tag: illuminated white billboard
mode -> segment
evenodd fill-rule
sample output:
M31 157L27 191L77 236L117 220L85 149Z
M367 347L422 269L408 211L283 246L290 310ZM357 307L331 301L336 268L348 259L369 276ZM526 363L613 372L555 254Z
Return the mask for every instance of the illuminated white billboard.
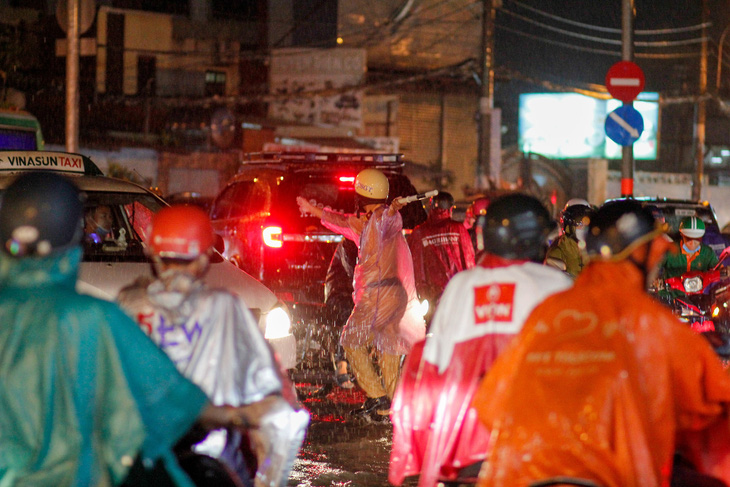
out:
M607 115L623 103L615 99L602 100L575 93L530 93L520 95L519 112L519 144L523 153L535 153L552 158L598 158L621 159L621 147L609 139L606 135L604 126ZM657 159L657 138L659 115L658 93L641 93L633 105L643 118L644 130L640 137L633 145L634 159Z

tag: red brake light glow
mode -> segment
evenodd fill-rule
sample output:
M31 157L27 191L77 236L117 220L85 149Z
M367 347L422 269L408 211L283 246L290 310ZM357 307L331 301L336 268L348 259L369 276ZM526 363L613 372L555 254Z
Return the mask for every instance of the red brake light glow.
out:
M354 183L355 179L355 177L353 176L341 176L340 175L339 180L341 183Z
M268 226L263 229L262 234L264 243L269 247L276 248L281 248L283 244L282 237L282 228L277 226Z

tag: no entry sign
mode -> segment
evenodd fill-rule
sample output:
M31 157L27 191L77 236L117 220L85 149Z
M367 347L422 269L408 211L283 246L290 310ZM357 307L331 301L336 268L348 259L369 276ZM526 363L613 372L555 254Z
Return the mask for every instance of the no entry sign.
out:
M636 64L629 61L620 61L611 66L606 75L605 84L607 89L611 96L624 102L631 102L642 92L645 84L645 79L642 69Z

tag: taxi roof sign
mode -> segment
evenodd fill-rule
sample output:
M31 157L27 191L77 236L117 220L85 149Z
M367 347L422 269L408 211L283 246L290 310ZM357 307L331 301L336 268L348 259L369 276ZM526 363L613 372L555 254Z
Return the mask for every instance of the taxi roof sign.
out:
M35 170L46 170L70 174L85 175L103 175L102 171L86 156L80 154L56 151L24 151L0 150L0 172L13 172Z

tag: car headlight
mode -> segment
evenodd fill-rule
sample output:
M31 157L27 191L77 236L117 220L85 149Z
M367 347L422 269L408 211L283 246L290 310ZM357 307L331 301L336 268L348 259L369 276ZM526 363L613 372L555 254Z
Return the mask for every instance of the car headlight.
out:
M423 299L419 304L419 311L421 315L421 316L425 317L428 313L430 307L427 299Z
M267 313L265 319L265 331L264 335L266 339L272 339L281 338L287 336L291 333L291 319L286 310L281 307L277 307Z
M702 278L698 276L695 277L684 279L683 285L686 293L693 293L700 292L703 287Z

